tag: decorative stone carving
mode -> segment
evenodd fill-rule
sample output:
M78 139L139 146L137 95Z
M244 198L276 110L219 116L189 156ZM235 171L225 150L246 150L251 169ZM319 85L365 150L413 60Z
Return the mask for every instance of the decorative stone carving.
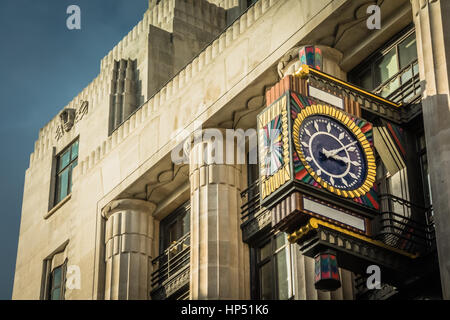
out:
M78 109L71 108L67 108L62 111L59 115L60 123L57 127L55 137L58 142L66 132L67 134L77 122L78 123L88 112L89 102L82 100L80 106Z
M73 125L74 125L75 117L76 110L71 108L67 108L62 111L60 115L61 124L65 132L69 132Z

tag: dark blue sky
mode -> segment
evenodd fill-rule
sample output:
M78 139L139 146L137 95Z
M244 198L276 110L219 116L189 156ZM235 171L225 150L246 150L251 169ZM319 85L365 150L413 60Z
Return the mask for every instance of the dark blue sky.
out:
M100 68L100 61L141 19L148 5L148 0L0 0L0 146L1 150L0 167L0 203L1 207L0 230L0 299L11 299L22 202L24 175L39 130L97 76ZM81 8L81 30L68 30L66 26L66 8L73 3Z

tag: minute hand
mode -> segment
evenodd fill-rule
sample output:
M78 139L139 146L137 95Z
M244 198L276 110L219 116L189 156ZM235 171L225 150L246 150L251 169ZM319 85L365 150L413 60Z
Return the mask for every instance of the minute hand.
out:
M338 149L328 151L328 154L330 157L335 155L339 153L340 151L345 150L349 147L359 142L357 141L355 141L351 143Z

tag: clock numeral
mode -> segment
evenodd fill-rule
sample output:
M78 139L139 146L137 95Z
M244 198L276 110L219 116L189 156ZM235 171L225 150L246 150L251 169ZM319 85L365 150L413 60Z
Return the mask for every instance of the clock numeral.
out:
M315 121L314 122L314 126L317 132L321 131L319 129L318 123Z
M339 136L339 140L342 140L343 139L345 135L343 131Z
M319 176L321 176L322 172L320 169L318 170L317 170L316 174Z
M305 131L307 135L311 137L311 134L309 130L305 128L304 131Z
M306 148L309 148L309 145L305 142L304 141L300 143Z
M333 186L335 183L334 179L332 178L334 177L330 177L330 181Z
M327 125L327 130L329 134L331 131L331 126L329 122Z
M343 184L348 187L348 182L343 178L341 178Z

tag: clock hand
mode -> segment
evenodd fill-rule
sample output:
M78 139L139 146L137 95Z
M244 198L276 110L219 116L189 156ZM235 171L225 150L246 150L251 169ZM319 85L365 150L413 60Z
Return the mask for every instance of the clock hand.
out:
M325 150L328 154L330 156L336 155L338 153L343 150L345 150L351 146L359 142L357 141L355 141L347 145L337 149L328 151L326 150Z
M321 153L324 154L327 159L331 156L329 151L328 151L325 149L323 147Z
M333 159L341 161L347 164L348 163L351 161L347 158L342 157L337 155L331 155L330 157Z

